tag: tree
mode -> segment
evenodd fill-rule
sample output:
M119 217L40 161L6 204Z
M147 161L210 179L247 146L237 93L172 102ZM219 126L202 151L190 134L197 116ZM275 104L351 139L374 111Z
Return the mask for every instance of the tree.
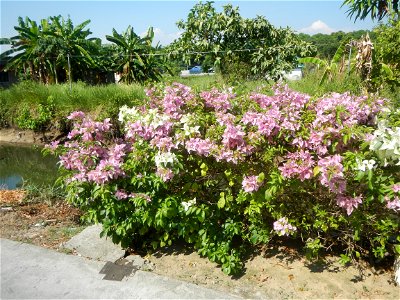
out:
M369 14L372 19L376 19L381 20L388 15L399 16L399 0L345 0L341 6L349 6L348 13L349 17L355 16L355 20L359 19L364 20Z
M172 52L178 54L187 62L191 60L200 61L205 54L209 54L222 74L238 73L243 72L243 76L263 77L267 75L272 78L278 78L284 70L292 68L296 63L298 57L311 55L314 49L312 45L300 40L289 28L274 28L264 17L258 16L253 19L247 19L240 16L238 7L235 8L230 4L223 7L223 12L217 12L213 6L213 2L200 3L191 8L186 21L180 20L177 25L183 32L180 38L173 42L170 48Z
M127 83L138 82L144 82L148 80L158 81L160 78L163 65L161 58L156 56L155 52L161 48L159 46L153 47L152 44L154 37L153 27L149 28L146 34L143 38L136 34L131 26L128 26L127 30L120 35L114 28L112 31L112 36L106 35L107 40L115 44L115 49L116 51L114 55L115 69L122 73L121 80Z

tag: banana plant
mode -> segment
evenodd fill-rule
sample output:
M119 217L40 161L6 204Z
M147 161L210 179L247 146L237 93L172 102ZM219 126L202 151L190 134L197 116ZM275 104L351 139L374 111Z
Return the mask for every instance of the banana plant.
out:
M67 57L74 57L73 65L77 68L76 73L80 74L89 67L94 65L94 61L91 56L99 46L96 38L88 39L87 37L92 33L88 30L83 29L91 22L88 20L74 27L70 17L66 21L60 16L55 16L47 19L43 19L38 23L28 18L22 19L21 16L18 20L18 26L14 27L18 35L7 39L2 37L0 44L11 44L11 49L2 53L0 59L7 60L6 70L13 69L18 70L22 70L25 75L31 79L47 83L52 76L57 83L57 70L64 70L67 75L71 74L71 65L67 65Z
M41 68L40 60L44 61L40 55L43 49L40 40L42 35L40 27L36 22L26 17L25 20L20 17L18 20L19 25L14 27L18 34L19 35L6 39L2 39L2 44L10 44L12 48L4 52L0 55L0 59L8 58L8 62L6 66L5 70L16 69L23 69L25 74L33 79L37 79L39 71L37 70Z
M323 68L323 74L319 83L319 85L322 85L325 81L330 80L332 80L333 76L338 72L340 62L344 54L346 49L346 45L347 45L350 39L349 38L345 38L341 43L331 60L329 61L315 57L308 57L300 58L299 61L301 63L309 63L317 65L319 68Z
M106 39L115 44L114 67L117 71L122 73L121 80L124 82L129 84L133 82L143 82L147 80L159 80L161 76L161 70L162 64L155 54L155 50L159 50L158 45L154 48L152 44L154 36L154 32L152 27L150 27L145 36L141 37L135 33L132 27L128 26L127 30L120 34L114 28L112 31L112 35L106 35Z
M53 56L56 60L56 64L61 66L65 70L67 75L71 78L73 72L72 68L77 69L75 73L79 73L88 67L93 67L97 64L91 56L97 52L99 47L98 42L98 38L87 38L92 32L88 29L84 28L90 23L89 19L76 26L74 26L71 19L64 20L61 16L50 17L52 28L45 33L53 40L54 50Z
M392 18L396 16L396 14L399 18L400 14L399 0L344 0L341 7L346 6L349 8L347 12L350 18L354 17L355 20L359 19L363 20L369 16L373 19L380 21L386 16Z

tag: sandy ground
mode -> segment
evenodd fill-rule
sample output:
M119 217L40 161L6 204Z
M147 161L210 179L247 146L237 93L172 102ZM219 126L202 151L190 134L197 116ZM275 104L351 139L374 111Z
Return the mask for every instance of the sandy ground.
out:
M213 263L195 253L181 253L177 252L161 255L153 255L148 258L155 266L154 272L164 275L206 286L215 289L229 292L248 299L264 299L268 298L279 299L391 299L400 299L400 287L394 285L392 270L376 270L365 265L357 267L353 266L344 267L338 263L338 257L329 257L322 261L313 263L298 255L291 249L282 246L268 250L262 255L257 255L248 260L245 266L245 274L237 278L233 278L223 274L221 270Z

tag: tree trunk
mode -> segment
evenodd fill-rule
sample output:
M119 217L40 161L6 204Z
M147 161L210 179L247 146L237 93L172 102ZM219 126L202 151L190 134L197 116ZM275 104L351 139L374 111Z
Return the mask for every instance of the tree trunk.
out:
M53 65L54 69L55 83L58 84L58 77L57 72L56 61L54 61Z

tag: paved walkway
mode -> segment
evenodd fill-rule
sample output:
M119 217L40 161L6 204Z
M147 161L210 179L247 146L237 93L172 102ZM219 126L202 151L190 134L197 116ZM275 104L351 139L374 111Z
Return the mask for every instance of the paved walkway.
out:
M192 284L163 277L150 272L146 272L125 266L120 266L113 263L90 259L73 255L65 254L28 244L21 243L0 238L1 274L0 288L1 290L0 299L116 299L235 299L234 296L229 295Z

